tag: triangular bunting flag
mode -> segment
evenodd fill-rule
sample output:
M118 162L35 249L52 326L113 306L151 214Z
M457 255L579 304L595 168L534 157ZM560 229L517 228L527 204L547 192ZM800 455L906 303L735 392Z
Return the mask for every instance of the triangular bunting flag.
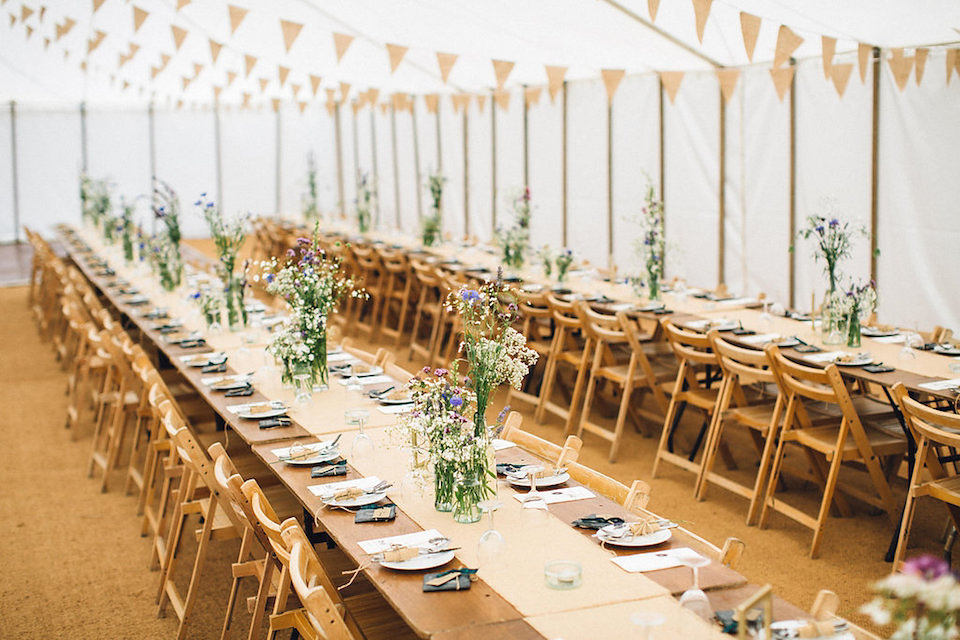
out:
M280 99L278 98L273 98L271 102L274 113L278 112L280 107Z
M128 59L132 59L140 49L139 45L131 42L129 45Z
M182 28L175 25L171 25L171 30L175 45L176 50L180 49L187 35L187 30Z
M299 101L298 103L299 111L302 115L304 113L308 103L305 101Z
M285 84L290 71L289 68L282 65L278 65L278 75L281 88Z
M213 87L213 92L215 100L216 101L218 101L220 96L222 92L222 87L215 85Z
M375 106L378 99L379 93L379 89L372 88L367 91L367 99L371 106Z
M238 74L236 72L232 71L228 71L227 74L227 87L231 86L232 84L236 79Z
M453 96L453 98L455 109L459 103L459 108L456 110L465 110L468 108L470 100L470 94L460 94Z
M542 87L529 87L524 90L524 95L527 106L534 106L538 104L542 93Z
M51 42L51 39L47 37L46 37L43 39L44 43L44 48L45 50L48 49Z
M9 21L9 26L12 28L16 23L17 19L15 15L11 14L8 15Z
M136 6L133 6L133 10L134 32L137 32L139 30L149 14L148 12Z
M248 10L234 5L228 5L229 16L231 27L231 34L234 34L244 19L248 12Z
M408 49L407 47L399 45L389 44L389 42L386 46L390 61L391 73L395 72L403 59Z
M161 69L157 67L152 66L150 67L151 73L151 79L155 79L157 76L161 71Z
M122 85L122 89L125 90L128 88L129 88L130 84L127 80L123 80Z
M949 85L954 70L957 63L958 51L957 49L948 49L946 52L946 84Z
M303 25L299 23L284 20L280 20L281 27L286 50L288 53L299 35Z
M749 61L753 62L753 57L758 36L762 20L760 17L744 12L740 12L741 31L745 50Z
M898 89L902 92L906 85L913 67L914 57L908 57L904 55L902 48L895 48L891 50L891 55L888 61Z
M309 77L311 84L312 92L315 98L322 79L320 76L312 75L312 73Z
M124 65L130 58L128 55L122 54L118 54L118 68L123 67Z
M781 25L779 30L773 64L774 67L780 67L787 63L795 50L802 44L804 40L785 25Z
M655 22L658 11L659 5L660 0L648 0L648 10L651 22Z
M858 69L860 77L862 83L866 81L867 68L872 49L871 45L863 43L858 43Z
M662 71L659 74L662 85L667 94L672 105L673 104L684 75L684 71Z
M245 77L249 77L252 70L257 62L257 57L247 54L244 55L245 65Z
M563 88L564 78L568 68L560 66L552 66L546 65L545 68L548 81L548 89L551 98L551 102L554 102L557 95L562 88Z
M204 65L199 63L195 63L193 64L194 70L194 77L198 76L202 71L204 69Z
M486 98L486 94L477 94L475 97L479 113L483 113L485 108Z
M242 101L241 108L245 108L249 107L252 94L248 92L242 92Z
M716 72L722 95L725 103L729 101L732 96L740 75L740 71L736 69L718 69Z
M191 81L191 78L187 77L183 77L181 78L182 84L182 90L186 90L189 85Z
M924 73L926 60L930 49L924 48L917 48L915 51L915 64L916 72L915 76L917 85L920 86Z
M39 12L38 20L42 23L44 19L46 13L47 7L45 6L41 6Z
M383 102L379 104L379 105L381 112L382 115L386 115L387 111L388 111L390 106L388 102Z
M269 83L269 79L263 78L259 78L258 81L260 88L260 92L263 93Z
M55 40L59 40L63 36L70 32L71 29L75 26L76 22L74 19L68 17L64 19L64 23L62 26L58 25L56 27L56 35Z
M831 78L839 97L843 98L853 67L853 63L847 63L845 64L837 64L831 66Z
M161 67L159 68L163 69L167 66L171 59L171 56L168 54L161 54Z
M510 97L510 92L506 90L500 89L493 92L493 98L497 105L502 111L507 111L509 107Z
M492 60L497 86L498 89L502 89L514 66L514 62L499 60Z
M832 77L831 68L833 64L833 59L835 54L836 44L836 39L828 36L822 36L822 58L824 77L828 79Z
M336 100L335 95L336 97L336 89L331 88L327 88L325 91L326 93L328 102L335 102Z
M290 85L293 97L296 98L301 88L301 84L297 83L291 83Z
M219 55L223 45L209 38L209 43L211 54L212 62L216 63Z
M445 84L448 81L449 75L454 65L458 58L457 54L442 53L438 52L437 54L438 64L442 79Z
M27 25L26 28L27 35L27 39L29 39L34 31L34 27Z
M21 5L21 22L25 22L35 11L31 8L25 5Z
M88 54L94 51L102 42L106 36L106 32L100 30L96 30L94 38L88 39L88 45L87 52Z
M94 13L104 4L105 0L93 0L93 9Z
M347 97L351 88L351 84L346 82L340 82L339 84L341 95L340 101L344 103L347 102Z
M424 95L424 100L426 105L427 113L432 114L436 114L438 109L438 104L439 94L428 94Z
M362 100L354 100L351 104L351 108L355 117L356 117L362 107ZM362 93L361 96L362 99Z
M769 70L779 99L782 103L787 91L790 89L794 76L795 68L793 65L779 68L773 68Z
M338 64L341 61L354 38L353 36L336 32L333 32L333 36Z
M337 105L335 101L328 100L325 104L328 114L332 117L335 113Z
M190 4L191 0L178 0L176 10L179 11L184 7Z
M605 69L600 71L606 90L608 100L608 104L612 104L614 95L622 80L625 73L624 70L613 70Z
M183 108L184 102L182 99L178 99L175 104L175 109L180 110Z
M702 44L704 35L705 27L709 16L712 0L693 0L693 4L696 21L696 29L699 42Z

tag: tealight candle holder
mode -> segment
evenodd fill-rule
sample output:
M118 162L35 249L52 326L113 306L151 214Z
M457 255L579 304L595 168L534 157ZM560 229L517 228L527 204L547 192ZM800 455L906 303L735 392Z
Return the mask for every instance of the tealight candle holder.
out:
M544 568L544 572L546 584L549 588L560 590L567 590L577 588L582 584L582 568L579 562L573 561L560 560L546 563Z

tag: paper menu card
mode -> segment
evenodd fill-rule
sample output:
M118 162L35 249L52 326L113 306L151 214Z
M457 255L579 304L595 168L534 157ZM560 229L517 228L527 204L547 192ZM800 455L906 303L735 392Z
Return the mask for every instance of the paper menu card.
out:
M376 476L371 476L351 480L308 486L307 488L315 495L322 498L331 498L339 491L351 488L356 488L368 491L382 481Z
M706 558L687 547L680 547L662 551L648 552L611 558L612 562L629 573L654 571L682 566L687 561Z

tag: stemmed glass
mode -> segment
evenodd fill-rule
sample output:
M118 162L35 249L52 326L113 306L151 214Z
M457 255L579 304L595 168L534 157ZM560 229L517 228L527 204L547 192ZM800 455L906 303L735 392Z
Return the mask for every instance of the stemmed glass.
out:
M536 481L538 476L544 471L545 467L542 465L527 465L525 468L528 477L530 481L530 490L524 497L523 502L542 501L543 499L542 495L537 490Z
M769 310L769 301L764 297L763 304L763 310L760 316L760 319L764 325L764 326L769 327L772 322L772 316Z
M489 513L489 527L481 536L478 542L478 564L482 566L493 563L501 554L504 546L504 540L502 534L496 530L494 523L494 513L498 508L502 506L502 502L495 500L483 500L478 503L480 511Z
M531 489L523 498L522 503L522 507L526 513L530 514L530 521L531 525L538 526L544 524L547 518L548 508L546 501L541 493L537 491L536 482L537 477L545 468L541 465L531 465L526 467L527 476L530 480Z
M647 612L641 611L631 615L631 623L635 626L639 628L639 640L653 640L653 629L664 624L666 619L664 614L651 611Z
M359 431L354 437L351 447L350 456L352 462L362 461L370 456L373 450L373 443L371 438L364 433L364 422L369 416L369 412L365 409L354 409L345 412L345 423L348 425L358 425Z
M684 592L681 596L679 601L682 606L689 609L704 619L709 619L713 615L708 597L699 585L699 569L710 564L710 559L699 555L695 557L684 558L683 564L691 568L693 572L693 583L692 587Z

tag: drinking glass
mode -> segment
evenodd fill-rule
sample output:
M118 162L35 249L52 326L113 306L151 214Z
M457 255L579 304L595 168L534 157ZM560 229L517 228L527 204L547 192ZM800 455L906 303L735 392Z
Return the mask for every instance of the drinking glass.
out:
M295 402L302 405L307 403L311 400L313 387L311 379L311 374L307 373L296 373L293 377L294 381L295 395Z
M501 502L496 500L483 500L478 503L480 510L489 514L489 527L481 536L478 542L478 551L477 556L479 565L482 566L488 565L496 561L503 551L504 543L504 539L501 533L495 528L494 519L494 512L503 505Z
M662 613L656 612L637 612L631 615L631 623L639 629L638 640L654 640L654 629L659 626L663 625L666 619Z
M693 583L692 587L684 592L681 596L679 601L682 606L689 609L704 619L710 619L713 614L708 598L704 591L699 587L699 568L706 566L710 563L710 559L702 556L697 556L684 559L683 564L691 568L693 572Z
M373 451L373 443L371 438L364 433L364 421L369 418L369 412L365 409L354 409L345 412L345 423L348 425L357 425L359 429L358 433L354 437L351 447L350 456L351 462L361 462L370 456Z

